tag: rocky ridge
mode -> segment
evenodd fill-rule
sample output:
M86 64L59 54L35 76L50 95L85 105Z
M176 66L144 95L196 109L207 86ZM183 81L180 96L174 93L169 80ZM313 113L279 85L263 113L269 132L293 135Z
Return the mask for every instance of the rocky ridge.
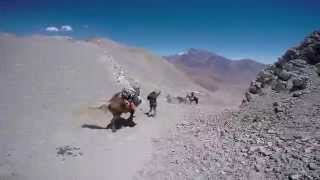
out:
M264 70L259 73L255 81L251 82L251 84L247 93L245 101L250 101L252 95L259 95L263 94L263 89L267 89L269 86L273 90L279 93L281 92L286 93L292 93L297 91L306 89L311 82L309 80L314 72L319 75L320 73L320 34L317 30L309 36L298 46L287 50L285 54L274 64L268 67Z

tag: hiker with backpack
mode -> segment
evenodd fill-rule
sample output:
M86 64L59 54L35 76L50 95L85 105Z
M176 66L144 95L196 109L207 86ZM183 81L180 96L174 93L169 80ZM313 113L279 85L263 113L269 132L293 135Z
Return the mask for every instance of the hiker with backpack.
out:
M149 100L149 105L150 109L149 112L145 113L150 117L155 117L157 112L156 107L157 109L157 99L158 97L161 93L161 91L152 91L147 97L148 102ZM152 113L153 111L153 115Z

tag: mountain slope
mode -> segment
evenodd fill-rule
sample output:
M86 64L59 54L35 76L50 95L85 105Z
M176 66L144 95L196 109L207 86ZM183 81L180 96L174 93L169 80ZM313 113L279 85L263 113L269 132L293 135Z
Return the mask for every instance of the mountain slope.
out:
M198 90L209 96L206 90L193 83L182 73L171 64L145 50L126 47L107 40L99 44L92 41L88 42L71 39L67 37L53 37L43 36L21 37L0 35L0 82L1 86L0 99L0 179L129 179L148 157L152 150L151 142L152 138L164 135L185 112L183 108L165 103L165 96L169 93L175 95L181 95L186 90L193 89ZM138 124L133 128L124 128L113 134L108 130L104 129L111 119L111 114L89 109L89 107L96 106L110 97L124 87L129 87L135 84L140 85L143 102L137 111L135 120ZM147 94L155 88L162 90L162 94L159 99L159 118L149 119L143 113L148 110ZM83 124L88 124L98 129L81 128ZM222 98L216 98L217 102L223 101ZM203 98L202 102L211 98ZM80 152L73 154L71 150ZM122 173L125 168L127 173Z
M206 88L211 90L215 90L223 84L244 85L248 84L257 74L260 70L264 68L264 65L249 59L245 59L234 61L210 52L208 51L191 48L184 52L174 55L165 57L168 61L172 63L177 67L187 73L193 80L201 85Z

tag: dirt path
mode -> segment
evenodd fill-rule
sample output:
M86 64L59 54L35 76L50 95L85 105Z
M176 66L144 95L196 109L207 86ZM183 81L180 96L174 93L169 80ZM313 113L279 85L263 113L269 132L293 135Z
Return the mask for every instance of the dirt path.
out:
M199 165L198 163L206 162L201 158L205 158L207 156L202 152L210 152L204 149L203 145L210 141L212 144L206 148L216 148L215 155L218 159L227 158L218 153L224 152L224 149L220 133L223 130L224 122L220 122L218 117L223 116L225 111L235 110L236 106L201 105L199 106L193 106L189 107L189 113L184 116L182 121L181 119L175 127L171 129L170 136L162 137L155 140L153 144L153 149L152 160L146 163L144 167L138 171L135 177L136 180L145 179L188 179L201 178L201 174L208 170L204 169L197 169L200 167L205 167L205 165ZM212 158L209 162L215 162ZM210 125L206 124L210 122Z
M114 179L131 179L136 172L143 167L146 161L150 160L152 153L152 139L166 136L167 131L173 128L176 122L179 121L179 117L183 117L185 109L182 108L176 105L165 105L168 107L160 106L159 109L159 115L155 118L148 118L142 111L138 111L136 115L136 121L137 125L133 128L122 128L115 133L111 133L111 130L83 128L77 130L81 137L79 143L83 150L84 155L79 163L89 168L92 173L88 173L87 170L82 170L76 171L84 174L77 174L78 179L86 179L90 178L97 179L101 178ZM104 127L108 123L105 119L106 116L100 112L91 112L81 115L82 122ZM92 120L89 122L85 122L88 116ZM106 118L111 119L110 114L108 114ZM90 146L86 146L86 144L90 144Z
M30 152L30 158L27 160L33 165L29 166L27 161L22 162L16 157L8 157L8 162L12 162L14 167L8 167L13 174L12 179L22 178L25 179L40 179L44 177L48 179L132 179L138 170L142 169L146 162L150 160L153 150L152 139L166 136L170 129L174 128L176 123L183 118L184 114L187 109L180 105L172 105L168 104L159 107L158 117L153 118L149 118L141 111L137 111L136 118L137 125L133 128L123 128L114 133L110 130L102 129L98 127L104 128L111 118L109 114L105 114L97 110L90 110L73 113L74 119L71 130L65 127L52 139L50 143L40 147L39 151ZM95 128L80 128L84 124L88 124Z
M158 116L154 118L149 118L142 112L148 110L145 103L141 105L141 109L137 111L135 120L137 124L134 128L125 127L112 134L110 129L104 129L111 118L111 113L106 114L99 110L92 110L87 107L77 110L72 113L66 112L64 117L51 123L52 129L43 130L43 134L48 133L55 132L53 136L47 137L44 135L36 136L28 136L33 132L22 132L28 135L18 141L14 140L6 139L7 144L2 149L3 158L0 164L1 174L1 178L8 179L22 179L29 180L45 178L49 180L62 179L114 179L125 180L134 178L140 170L146 167L153 157L153 153L157 153L153 142L171 136L175 130L176 124L188 118L196 117L194 109L204 109L211 112L221 112L225 107L216 107L209 105L184 105L168 104L165 102L159 102L158 112ZM39 121L37 126L41 127L48 123ZM7 138L11 132L2 132ZM92 128L81 128L85 124ZM68 119L74 119L70 122ZM21 133L20 137L24 137Z
M73 123L59 122L52 123L53 130L56 126L60 126L59 133L47 140L44 137L42 142L37 140L42 137L33 137L30 139L37 139L36 143L31 142L29 137L18 143L14 141L2 147L3 158L0 164L0 177L6 179L70 179L131 179L138 170L142 168L146 161L150 160L152 153L152 139L165 136L169 129L173 127L180 117L183 117L184 109L179 106L173 105L168 105L164 106L159 106L159 117L149 118L141 111L137 111L136 118L137 125L133 128L123 128L114 133L109 130L99 128L104 128L111 118L110 115L96 110L90 110L73 113ZM93 128L80 128L84 124L91 124ZM24 152L20 151L24 148Z

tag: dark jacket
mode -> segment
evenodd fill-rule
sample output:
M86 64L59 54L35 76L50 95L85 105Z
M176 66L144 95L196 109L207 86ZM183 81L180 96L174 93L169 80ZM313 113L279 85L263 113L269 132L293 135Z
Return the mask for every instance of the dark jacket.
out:
M152 92L147 96L147 100L149 100L151 106L156 106L157 104L157 98L160 94L160 92L158 93L154 91Z

